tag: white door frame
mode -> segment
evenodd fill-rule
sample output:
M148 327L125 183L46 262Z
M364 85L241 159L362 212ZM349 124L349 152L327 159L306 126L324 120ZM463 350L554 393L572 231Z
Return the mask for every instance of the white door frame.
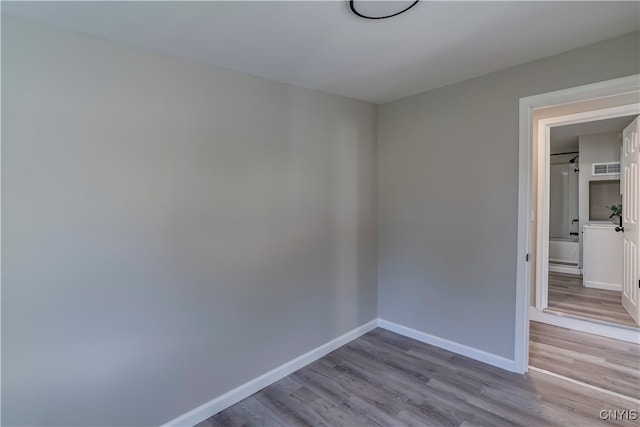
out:
M553 92L521 98L519 105L519 184L517 262L516 283L515 336L514 361L514 372L525 373L528 369L529 331L529 312L531 287L530 280L530 268L528 260L531 247L531 238L532 224L536 213L531 209L535 206L532 197L532 185L533 113L535 109L625 94L640 91L640 74ZM548 183L548 172L545 168L545 174L538 173L538 180L543 179L544 189ZM544 154L543 158L547 158L549 151L545 142L542 148ZM548 130L552 126L543 125L544 133L542 137L546 139ZM547 231L548 229L548 209L547 211ZM538 226L538 235L541 231Z
M640 102L625 105L547 118L538 120L537 147L537 189L537 221L536 268L535 305L536 309L541 310L548 307L548 251L549 247L550 167L550 129L553 127L594 121L640 114Z

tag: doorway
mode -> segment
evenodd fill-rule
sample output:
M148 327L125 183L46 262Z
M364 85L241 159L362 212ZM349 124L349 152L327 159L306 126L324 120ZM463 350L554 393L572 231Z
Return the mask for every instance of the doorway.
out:
M639 168L638 116L640 112L640 91L636 88L631 99L625 99L629 92L603 97L594 96L583 101L530 108L531 126L528 130L533 148L529 157L532 185L528 188L531 214L525 225L530 238L531 268L526 276L532 303L528 306L529 320L525 326L527 337L524 371L534 370L610 394L635 403L640 400L640 374L637 370L637 358L640 353L640 314L637 310L639 293L635 286L640 278L637 242L640 238L640 231L637 227L640 195ZM559 134L578 139L578 146L566 146ZM515 366L520 367L517 353Z
M625 330L598 323L579 326L574 326L578 320L541 312L538 307L548 307L548 290L539 288L548 287L549 233L549 200L547 190L549 186L549 161L550 152L549 141L551 128L555 127L640 114L640 75L623 78L520 99L520 132L518 238L517 256L516 321L514 360L515 371L523 373L528 371L529 343L529 320L536 316L554 317L557 325L584 332L605 334L607 329L618 330L608 336L630 342L636 342L640 336L639 331ZM538 144L540 138L547 143Z
M548 141L543 141L541 133L538 143L544 143L549 149L546 161L546 170L549 176L547 188L539 187L547 195L549 212L538 209L541 224L548 223L547 241L536 241L539 255L541 247L548 246L548 260L536 257L538 272L542 263L547 262L548 268L545 284L538 275L535 286L536 293L546 292L547 295L536 295L536 309L546 313L626 328L640 328L637 322L622 304L624 297L622 292L624 237L621 212L623 195L632 190L630 184L624 192L620 175L624 129L635 128L634 121L638 116L633 114L565 125L555 125L566 116L553 117ZM623 109L636 110L632 104L623 108L596 110L606 114L619 114ZM626 202L625 208L631 209Z

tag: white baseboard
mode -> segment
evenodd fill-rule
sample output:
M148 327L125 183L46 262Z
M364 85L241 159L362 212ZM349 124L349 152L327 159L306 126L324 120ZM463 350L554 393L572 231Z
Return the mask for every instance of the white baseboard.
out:
M584 281L583 284L584 287L601 289L618 291L622 292L622 284L616 284L600 282L588 281Z
M163 427L193 426L283 378L355 339L376 328L380 327L410 338L445 349L500 368L511 371L515 369L514 361L497 355L438 337L381 319L375 319L327 343L248 382L164 424Z
M430 344L455 353L510 371L515 372L515 365L514 361L491 353L448 340L432 335L407 327L381 319L379 319L378 327L380 327L407 337L412 338L425 343Z
M266 387L322 357L340 347L374 329L378 326L378 319L375 319L341 336L258 377L166 423L163 427L193 426Z
M529 320L548 324L587 333L620 340L627 342L634 343L640 342L640 330L614 326L574 318L555 314L547 313L537 309L534 307L530 307L529 312Z
M566 274L581 275L582 273L581 269L580 269L576 267L559 265L549 264L548 267L548 271L551 272L563 273Z

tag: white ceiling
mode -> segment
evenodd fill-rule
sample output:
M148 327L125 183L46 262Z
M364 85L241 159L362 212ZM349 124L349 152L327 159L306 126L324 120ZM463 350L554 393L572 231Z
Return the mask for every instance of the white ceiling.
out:
M617 132L621 132L625 127L631 123L636 116L627 116L615 118L555 127L552 127L550 131L550 148L551 153L561 153L565 152L578 151L579 137L582 136L599 134Z
M396 99L638 30L640 26L640 2L521 2L442 2L422 1L407 13L387 20L365 20L352 15L346 1L232 2L1 2L2 12L155 51L178 56L294 85L379 103Z

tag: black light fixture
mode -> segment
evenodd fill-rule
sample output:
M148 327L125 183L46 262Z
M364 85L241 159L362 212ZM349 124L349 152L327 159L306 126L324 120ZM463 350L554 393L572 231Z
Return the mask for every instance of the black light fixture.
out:
M395 13L385 15L377 16L367 15L358 10L355 4L355 0L350 0L349 3L350 8L353 13L358 16L365 19L377 20L390 18L401 14L407 11L416 5L420 0L416 0L412 2L409 6Z

